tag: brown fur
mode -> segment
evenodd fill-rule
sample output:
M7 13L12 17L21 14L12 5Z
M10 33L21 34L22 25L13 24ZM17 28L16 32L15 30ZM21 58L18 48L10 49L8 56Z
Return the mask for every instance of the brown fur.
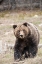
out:
M17 25L13 25L13 28L14 28L14 34L16 38L16 42L14 47L14 57L16 61L17 59L28 58L28 57L33 57L36 56L36 54L38 49L39 38L40 36L39 36L39 32L38 29L36 27L36 26L30 23L24 23L18 26ZM24 33L20 35L21 31ZM22 36L21 35L22 35ZM20 37L21 36L21 37Z

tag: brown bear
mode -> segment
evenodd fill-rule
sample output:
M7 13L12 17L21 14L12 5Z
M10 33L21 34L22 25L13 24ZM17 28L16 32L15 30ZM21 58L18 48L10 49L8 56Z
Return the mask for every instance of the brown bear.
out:
M25 23L18 25L13 25L14 32L15 38L16 36L16 40L14 48L14 56L15 60L17 60L20 59L18 60L25 58L31 57L35 57L38 50L39 38L40 40L39 32L36 26L31 23L29 23L25 22Z

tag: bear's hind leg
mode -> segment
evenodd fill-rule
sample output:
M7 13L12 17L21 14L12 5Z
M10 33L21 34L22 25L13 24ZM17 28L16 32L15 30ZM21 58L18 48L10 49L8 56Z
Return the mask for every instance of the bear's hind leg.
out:
M29 48L29 52L28 56L32 58L35 56L36 56L36 55L38 48L37 46L30 46Z

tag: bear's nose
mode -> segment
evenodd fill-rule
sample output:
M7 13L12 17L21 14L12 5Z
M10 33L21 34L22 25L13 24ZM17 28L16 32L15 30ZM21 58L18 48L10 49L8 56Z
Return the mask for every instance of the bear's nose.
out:
M23 37L23 35L20 35L20 37Z

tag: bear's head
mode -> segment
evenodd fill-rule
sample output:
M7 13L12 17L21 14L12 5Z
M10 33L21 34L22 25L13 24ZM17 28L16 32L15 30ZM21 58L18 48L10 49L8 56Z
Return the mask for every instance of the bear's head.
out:
M18 38L22 39L26 38L29 34L29 29L27 25L27 23L24 23L18 26L19 25L13 25L14 33L15 37Z

